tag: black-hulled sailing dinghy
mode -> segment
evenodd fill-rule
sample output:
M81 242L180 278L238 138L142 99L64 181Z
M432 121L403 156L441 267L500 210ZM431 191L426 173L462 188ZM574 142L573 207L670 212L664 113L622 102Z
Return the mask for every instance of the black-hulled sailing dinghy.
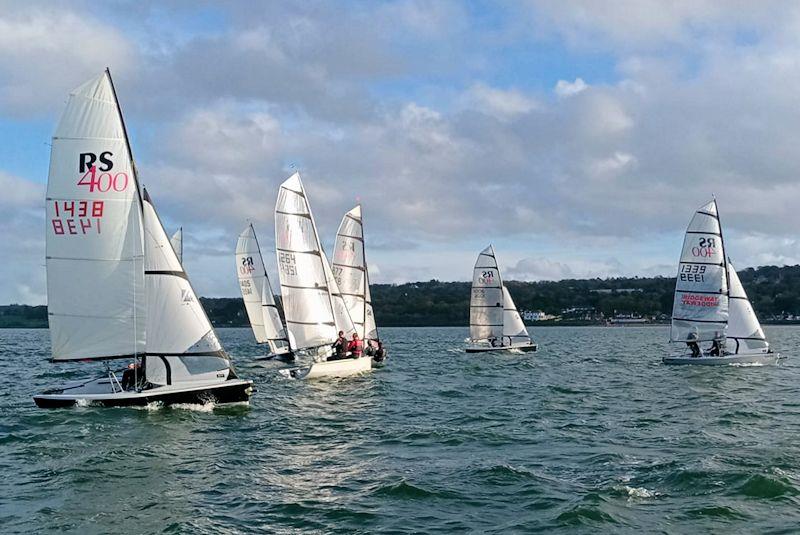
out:
M515 305L507 288L503 285L493 247L490 245L479 254L474 267L470 306L470 339L466 349L466 353L476 353L513 350L524 352L537 351L537 344L533 342Z
M39 407L62 407L85 403L109 406L144 405L154 402L171 403L241 402L249 400L253 382L238 378L201 305L146 192L141 188L109 71L79 87L71 94L53 139L47 193L47 271L48 309L53 361L108 361L118 359L132 363L120 376L108 369L106 375L96 380L72 383L33 397Z
M772 351L736 272L726 254L716 199L697 210L691 221L685 236L676 283L670 337L670 342L682 344L685 349L687 343L696 343L699 349L699 356L694 356L690 353L662 358L664 364L707 365L755 365L776 364L781 354ZM708 347L702 348L703 343L715 343L719 345L718 354L711 355Z

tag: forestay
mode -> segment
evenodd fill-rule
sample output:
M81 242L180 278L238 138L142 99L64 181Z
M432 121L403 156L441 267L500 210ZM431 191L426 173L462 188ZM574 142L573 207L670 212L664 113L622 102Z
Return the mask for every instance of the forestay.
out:
M299 174L295 173L280 185L275 211L276 252L284 313L289 336L295 345L292 349L313 348L333 343L337 336L332 299L328 284L326 264L311 211Z
M507 288L504 285L502 289L503 295L503 345L512 345L529 344L531 340L523 321L519 313Z
M716 201L711 201L696 212L687 229L681 255L675 290L670 338L672 342L685 342L693 339L699 341L709 341L725 334L729 315L728 286L725 263L725 254Z
M179 261L146 190L144 194L145 260L145 275L147 298L147 362L145 367L147 380L154 384L168 384L182 381L201 380L218 377L215 372L227 371L229 363L214 331Z
M245 307L257 343L268 343L271 351L275 352L286 345L286 336L268 277L254 229L251 223L240 235L237 242L235 258L236 262L237 275Z
M337 283L357 332L362 339L377 339L377 329L372 308L369 286L367 266L365 256L365 247L361 206L358 205L344 215L337 232L332 266Z
M46 253L49 326L52 339L53 360L99 359L138 355L145 353L146 325L146 304L144 274L142 214L138 186L122 120L110 78L107 72L72 91L53 138L46 201Z
M474 269L470 305L470 338L474 341L486 340L492 338L502 339L503 333L503 300L502 283L493 247L490 245L479 254Z
M726 343L726 351L737 354L746 353L763 353L769 346L761 326L736 272L729 260L728 269L730 285L730 302L729 319Z
M179 262L182 264L183 249L182 240L182 226L174 233L170 239L170 242L175 252Z

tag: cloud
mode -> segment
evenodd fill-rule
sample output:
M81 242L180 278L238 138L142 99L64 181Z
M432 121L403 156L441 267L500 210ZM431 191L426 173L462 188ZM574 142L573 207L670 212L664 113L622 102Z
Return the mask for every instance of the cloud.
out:
M0 114L17 117L53 112L66 100L65 88L71 89L107 66L123 70L136 69L136 51L122 34L85 11L79 13L55 4L9 3L0 12L0 78L4 79L0 93Z
M472 86L468 91L465 105L474 109L479 110L502 120L509 120L521 115L525 115L542 107L537 99L516 89L510 89L506 90L492 87L480 83Z
M79 2L10 4L0 17L0 111L6 132L55 111L73 87L111 63L142 177L167 225L187 227L187 255L195 254L190 268L201 293L236 292L225 255L248 219L253 220L265 251L272 246L272 213L278 184L297 166L306 184L324 244L329 245L343 213L359 199L364 205L370 261L380 266L380 280L466 279L476 251L485 243L504 239L515 262L508 276L531 279L659 272L674 259L684 227L695 209L716 193L736 265L797 260L792 229L797 228L800 113L793 88L800 84L799 8L782 3L650 2L536 2L492 8L491 21L460 3L403 1L372 5L266 3L190 4L121 3L110 9ZM42 264L41 188L1 169L6 235L35 237L30 243L9 243L6 255L34 266ZM42 278L9 274L0 295L44 294ZM553 63L531 67L524 59L545 50Z
M574 82L570 82L563 80L559 80L556 85L554 90L556 95L560 98L567 98L578 94L584 91L588 88L588 84L586 84L582 78L576 78Z
M0 171L0 188L4 193L0 200L0 234L5 237L0 243L0 257L8 259L0 264L0 294L5 302L40 304L45 302L44 237L44 186Z

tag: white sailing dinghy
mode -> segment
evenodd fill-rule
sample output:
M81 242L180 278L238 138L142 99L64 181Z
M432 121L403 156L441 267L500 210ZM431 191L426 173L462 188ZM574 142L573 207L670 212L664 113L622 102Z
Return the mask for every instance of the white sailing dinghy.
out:
M472 353L509 350L528 352L537 350L537 346L530 337L507 288L503 285L493 247L491 244L478 255L474 269L470 305L470 340L465 352Z
M371 300L368 269L365 256L365 245L361 204L358 205L344 215L337 232L332 266L337 283L359 337L364 341L365 349L372 357L374 366L384 366L386 357L386 352L379 340L378 332Z
M179 262L182 264L183 258L182 228L181 226L170 238L170 242L175 252Z
M283 306L291 350L311 357L314 361L308 366L280 370L285 376L298 379L308 379L320 377L343 377L362 373L371 369L371 358L367 356L334 360L328 360L332 355L332 347L341 329L349 340L355 330L353 323L330 266L320 243L317 230L306 194L298 173L295 173L280 186L275 211L276 251Z
M665 364L712 365L745 364L775 364L781 355L771 350L735 270L726 255L716 200L712 200L695 212L686 232L677 275L670 336L670 342L684 344L691 343L716 342L720 345L719 355L710 355L708 351L701 348L698 357L690 353L677 356L667 356L662 359Z
M39 407L62 407L86 402L108 406L143 405L153 402L173 403L236 402L249 400L253 382L238 379L174 251L146 191L140 190L136 169L109 70L72 92L53 139L47 191L47 215L46 254L49 322L53 361L106 361L106 375L96 380L71 383L33 397ZM109 368L110 359L126 359L133 362L120 377Z
M256 235L252 223L239 236L237 243L235 257L238 280L245 307L255 339L260 344L267 344L270 351L266 358L279 358L285 360L293 360L294 356L289 348L289 343L272 290Z

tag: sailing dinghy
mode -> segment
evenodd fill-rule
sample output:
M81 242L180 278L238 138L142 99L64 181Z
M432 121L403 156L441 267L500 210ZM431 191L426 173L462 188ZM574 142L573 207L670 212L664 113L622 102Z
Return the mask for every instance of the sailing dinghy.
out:
M105 361L107 373L97 380L74 382L33 397L39 407L55 408L87 403L108 406L145 405L152 402L172 403L247 402L252 391L252 382L237 377L184 271L146 191L141 189L109 70L82 85L71 94L53 139L47 191L47 217L46 252L48 309L53 361ZM109 360L122 358L132 363L120 376L111 370Z
M364 341L366 352L373 358L373 366L384 366L387 354L379 338L370 295L368 267L366 261L362 211L361 205L358 205L344 215L337 231L332 266L338 287L342 295L359 337Z
M177 257L178 261L182 264L183 258L182 226L170 237L170 242Z
M289 347L289 343L272 290L256 235L252 223L240 235L237 242L235 257L238 280L245 307L256 342L260 344L267 344L270 351L266 358L278 358L282 360L293 360L294 356Z
M322 377L343 377L370 371L372 359L367 356L332 360L332 346L341 330L348 340L356 330L327 258L321 246L316 226L304 188L297 172L280 185L275 211L276 250L283 306L291 350L311 358L313 362L307 366L279 370L283 375L297 379L308 379Z
M531 339L507 288L503 285L493 247L491 244L478 255L474 269L470 305L470 340L465 352L472 353L511 350L526 352L537 351L537 345Z
M772 351L735 270L726 255L716 200L712 200L695 212L686 232L677 275L670 336L670 342L683 344L696 343L699 350L697 357L690 353L677 356L667 356L662 359L665 364L712 365L747 364L754 365L775 364L781 355ZM700 347L701 342L716 342L721 349L713 355Z

